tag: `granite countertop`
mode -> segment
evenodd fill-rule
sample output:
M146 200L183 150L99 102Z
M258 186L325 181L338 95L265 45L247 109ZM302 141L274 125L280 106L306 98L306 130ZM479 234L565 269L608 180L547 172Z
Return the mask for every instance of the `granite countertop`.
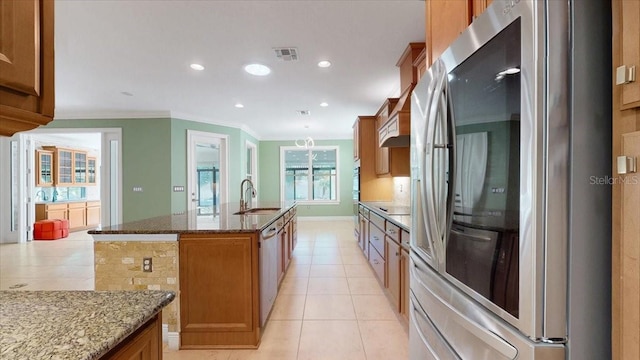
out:
M410 207L405 205L399 204L392 202L377 202L361 201L360 203L371 211L372 211L393 223L403 229L409 232L411 225L411 220Z
M0 291L0 358L4 360L37 360L41 359L76 360L97 359L122 341L174 299L175 293L168 291Z
M131 222L89 231L88 233L94 235L123 234L178 234L201 233L236 232L253 232L262 230L287 211L295 206L296 202L259 202L251 208L279 208L276 212L260 215L236 215L239 209L239 203L225 203L220 205L220 212L214 219L213 215L199 216L194 212L190 211L185 213L162 216Z

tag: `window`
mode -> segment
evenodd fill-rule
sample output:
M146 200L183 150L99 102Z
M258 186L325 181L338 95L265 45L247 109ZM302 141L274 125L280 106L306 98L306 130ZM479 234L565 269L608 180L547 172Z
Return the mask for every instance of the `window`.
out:
M299 202L314 203L339 203L338 192L338 176L337 172L338 164L338 147L315 147L311 149L302 149L298 147L281 147L281 167L283 171L281 175L281 197L284 202L294 200Z

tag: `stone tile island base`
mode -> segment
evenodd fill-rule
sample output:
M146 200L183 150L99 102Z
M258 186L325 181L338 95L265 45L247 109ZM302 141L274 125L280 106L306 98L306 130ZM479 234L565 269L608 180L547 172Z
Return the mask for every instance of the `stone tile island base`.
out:
M175 300L162 310L162 324L168 325L169 339L169 346L177 350L178 344L180 297L178 289L179 268L178 257L178 243L176 234L168 234L155 237L152 241L141 239L141 235L121 235L122 240L109 241L109 236L94 235L95 290L168 290L176 293ZM143 270L143 258L152 258L151 271L147 272Z

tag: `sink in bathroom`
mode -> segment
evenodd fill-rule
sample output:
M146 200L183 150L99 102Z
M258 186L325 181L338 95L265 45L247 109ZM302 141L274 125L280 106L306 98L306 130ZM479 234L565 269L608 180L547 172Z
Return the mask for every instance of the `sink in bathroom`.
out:
M262 215L271 214L277 212L281 210L281 208L274 208L263 207L261 208L252 208L245 210L239 211L234 213L234 215Z

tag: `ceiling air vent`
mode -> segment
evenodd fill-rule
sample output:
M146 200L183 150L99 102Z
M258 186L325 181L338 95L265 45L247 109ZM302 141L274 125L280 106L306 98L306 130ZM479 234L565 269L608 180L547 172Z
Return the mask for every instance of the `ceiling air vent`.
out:
M286 47L284 48L274 48L274 50L278 59L282 61L297 61L298 57L297 48L291 47Z
M310 111L308 110L297 110L297 113L302 116L306 116L310 115Z

